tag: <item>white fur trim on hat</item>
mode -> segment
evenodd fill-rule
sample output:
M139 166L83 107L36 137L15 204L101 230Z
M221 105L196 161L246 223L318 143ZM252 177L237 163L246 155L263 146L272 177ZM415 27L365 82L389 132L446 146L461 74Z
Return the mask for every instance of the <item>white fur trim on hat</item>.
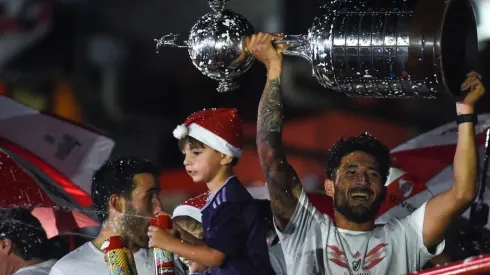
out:
M189 205L179 205L181 206L177 206L173 212L173 214L172 219L176 217L183 216L187 216L192 218L198 221L198 222L202 222L202 218L201 217L202 215L200 209L197 208Z
M203 127L197 124L193 123L188 126L189 131L188 135L216 150L222 153L232 157L240 157L242 153L241 149L234 146L222 138Z
M189 131L189 129L184 125L179 125L174 129L173 133L174 137L178 139L182 139L186 137L188 135Z

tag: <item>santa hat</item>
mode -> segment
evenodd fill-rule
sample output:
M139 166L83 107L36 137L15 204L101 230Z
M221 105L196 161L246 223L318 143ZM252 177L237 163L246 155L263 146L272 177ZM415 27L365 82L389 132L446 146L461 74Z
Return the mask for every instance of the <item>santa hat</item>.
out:
M201 214L201 209L206 205L209 192L206 192L202 194L192 198L186 201L180 205L176 207L173 213L172 219L176 217L183 216L190 217L202 223Z
M242 127L240 118L236 109L228 108L213 108L211 109L205 109L191 115L185 120L184 124L178 126L173 132L174 137L178 139L182 139L189 136L224 154L234 157L240 157L242 152Z

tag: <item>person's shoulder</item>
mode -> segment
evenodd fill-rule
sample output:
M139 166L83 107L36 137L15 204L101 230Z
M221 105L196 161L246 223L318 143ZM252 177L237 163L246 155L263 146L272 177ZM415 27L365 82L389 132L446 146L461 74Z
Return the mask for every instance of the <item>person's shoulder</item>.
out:
M227 198L227 202L228 201L232 203L250 203L254 200L252 196L239 180L236 176L234 176L229 179L227 183L223 188L222 190L225 194Z
M60 263L67 261L73 260L75 259L79 261L81 256L85 257L90 256L86 254L94 254L96 253L92 247L90 242L87 242L69 253L62 258L57 262L57 264Z
M50 274L52 267L56 262L56 260L55 259L51 259L40 263L25 267L19 270L15 275L46 275Z
M213 209L215 209L223 205L228 205L241 204L249 202L253 202L253 198L247 190L238 180L235 176L229 178L217 193L215 194L210 203Z
M374 229L373 230L374 235L380 235L378 234L389 235L395 235L399 234L405 230L405 219L403 218L393 217L389 219L382 223L376 224Z
M406 229L407 226L411 226L411 225L423 223L424 216L425 212L425 202L423 205L407 216L405 217L399 217L389 216L385 217L384 222L383 221L385 230L390 230L392 231L398 229Z
M55 263L51 269L50 275L64 275L62 274L70 275L74 275L74 271L78 269L77 267L81 264L86 261L91 261L91 259L96 253L93 248L90 247L90 242L87 242L73 251L69 253Z

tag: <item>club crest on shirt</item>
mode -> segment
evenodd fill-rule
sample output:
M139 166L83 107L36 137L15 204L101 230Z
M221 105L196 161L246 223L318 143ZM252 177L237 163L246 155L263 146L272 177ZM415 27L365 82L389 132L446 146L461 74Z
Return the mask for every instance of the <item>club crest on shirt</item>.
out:
M399 182L399 190L403 193L403 197L406 198L408 198L411 194L414 188L414 184L411 182L404 179L400 179Z
M328 249L329 261L330 261L340 267L347 269L344 275L370 275L373 268L383 261L386 256L386 249L387 243L382 243L377 245L366 253L364 257L358 250L352 257L350 268L349 266L348 259L344 251L340 250L340 248L334 245L327 245Z
M353 271L358 271L361 265L361 263L362 259L358 259L358 260L352 262L352 267Z

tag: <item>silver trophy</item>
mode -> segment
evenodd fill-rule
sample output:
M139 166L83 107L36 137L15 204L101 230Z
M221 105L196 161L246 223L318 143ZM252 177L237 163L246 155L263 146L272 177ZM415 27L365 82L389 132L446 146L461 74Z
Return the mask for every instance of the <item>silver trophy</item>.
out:
M476 24L470 0L334 0L320 7L320 15L314 18L312 26L305 35L285 35L283 39L274 41L275 44L285 44L289 46L284 52L285 55L298 56L305 58L312 64L314 76L323 87L357 97L403 98L407 97L434 98L451 96L459 100L462 96L460 86L466 75L473 67L476 61L477 51ZM253 28L245 18L224 9L226 1L210 1L215 3L215 12L206 15L192 27L190 38L187 44L193 62L204 74L221 81L219 90L224 91L234 89L232 78L244 73L254 61L243 48L244 37L253 33ZM236 24L232 27L223 24L225 14L233 18ZM174 44L175 37L159 39L159 44ZM220 35L233 35L233 39L225 39L231 43L224 43Z
M239 87L233 79L243 74L252 66L254 59L249 53L243 50L245 37L250 36L255 32L253 26L246 18L227 9L228 0L209 0L208 2L213 11L205 15L198 20L191 29L189 37L187 41L179 41L179 34L173 34L166 35L159 39L154 39L157 44L157 49L162 46L171 46L175 47L188 48L189 54L193 64L197 68L205 75L220 82L217 89L220 93L234 90Z
M460 86L469 70L473 69L477 53L477 44L476 25L470 0L373 0L371 1L334 1L321 7L321 15L315 18L311 27L306 35L285 36L283 40L275 42L291 45L284 54L300 56L310 61L313 66L313 74L322 86L356 97L405 97L436 98L451 95L458 99L462 96Z

